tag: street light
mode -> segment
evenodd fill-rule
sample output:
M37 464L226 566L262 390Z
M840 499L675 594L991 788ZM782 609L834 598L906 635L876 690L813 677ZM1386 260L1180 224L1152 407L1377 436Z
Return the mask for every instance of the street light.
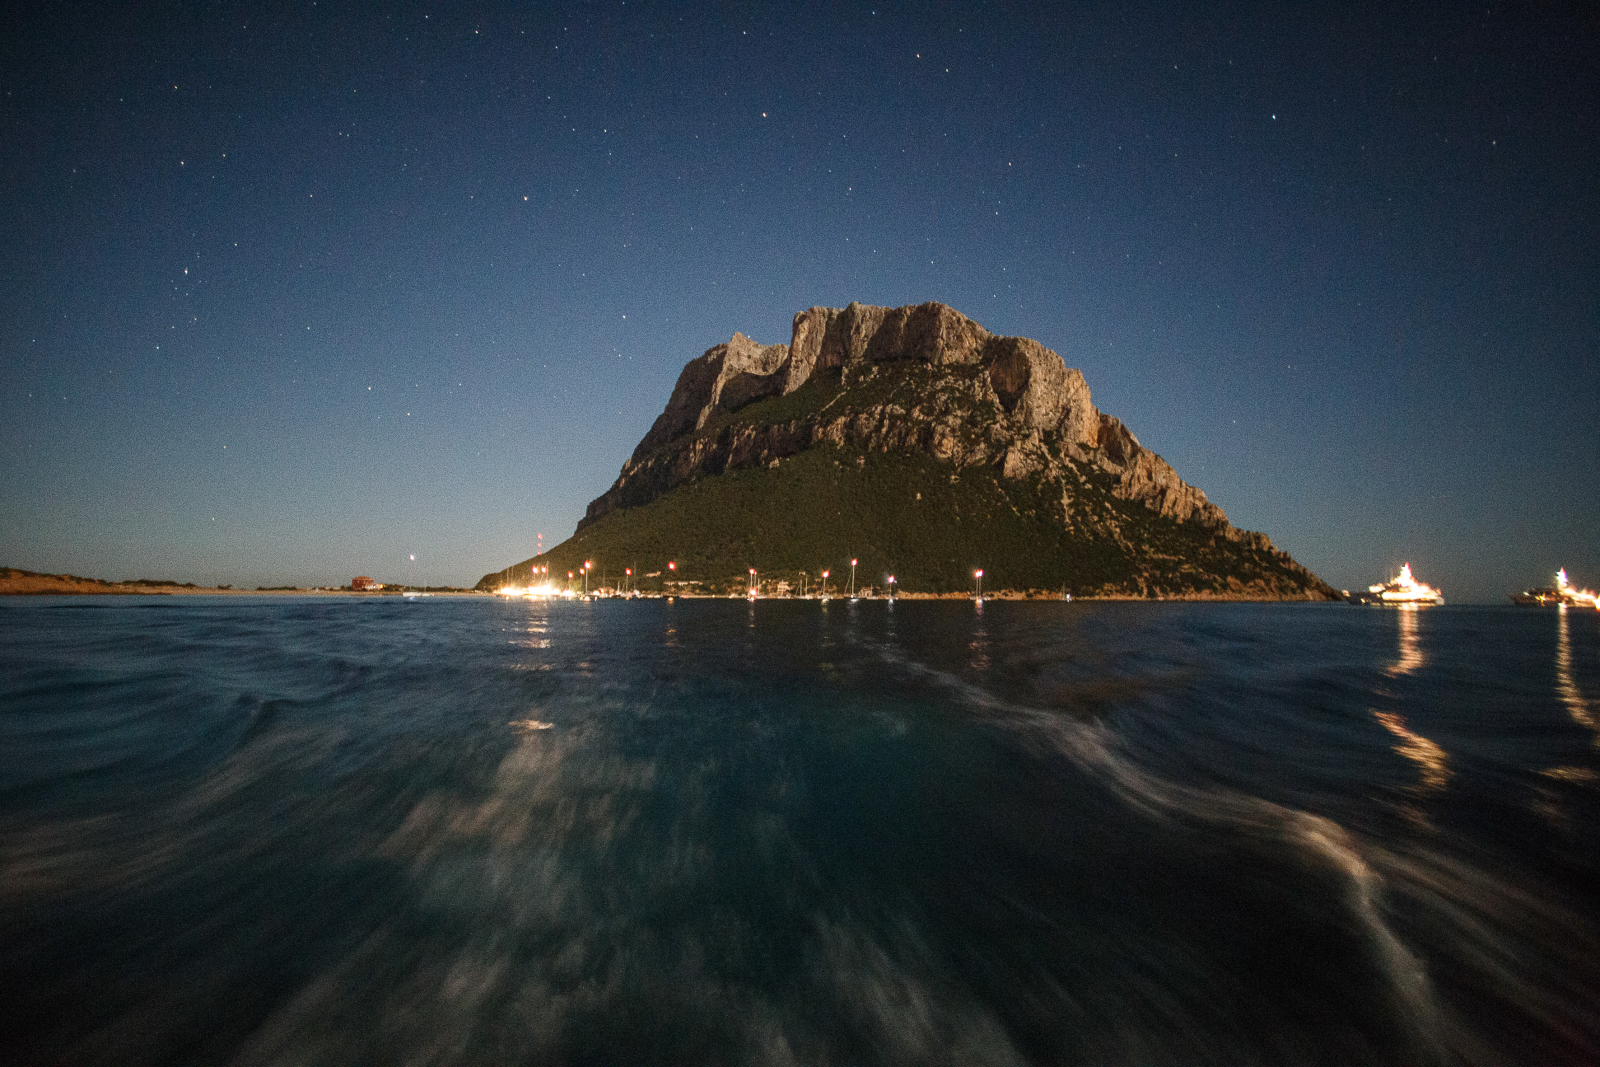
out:
M583 565L584 587L584 594L586 598L589 592L588 581L589 573L593 565L592 561L586 560Z
M752 600L756 597L758 589L756 579L758 571L754 568L749 568L750 584L748 595Z
M974 571L974 575L976 586L976 599L982 600L982 579L984 575L984 570L980 568Z
M886 583L888 590L888 598L892 601L895 595L895 589L896 577L892 574L887 576Z
M822 600L828 599L828 580L831 574L831 570L824 570L821 572L822 580Z
M633 572L632 568L625 568L625 576L629 579L631 579ZM629 582L625 581L624 586L624 593L626 593Z
M858 559L852 558L850 562L851 568L850 588L849 595L851 599L855 599L855 582L856 570L858 563Z

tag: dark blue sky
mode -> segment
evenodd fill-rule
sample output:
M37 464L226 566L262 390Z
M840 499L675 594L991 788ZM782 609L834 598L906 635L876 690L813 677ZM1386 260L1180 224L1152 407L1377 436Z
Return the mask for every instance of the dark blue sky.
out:
M464 584L567 536L663 406L682 363L739 329L766 343L787 341L792 314L814 304L947 302L998 332L1036 337L1083 370L1101 408L1118 416L1245 527L1259 529L1337 586L1367 584L1405 559L1456 599L1497 598L1566 565L1585 584L1600 585L1600 153L1600 19L1593 5L1379 5L1326 12L1307 5L848 5L622 4L433 6L308 3L275 5L151 4L112 14L40 5L0 34L5 242L0 243L0 563L39 570L259 584L345 582L353 575Z

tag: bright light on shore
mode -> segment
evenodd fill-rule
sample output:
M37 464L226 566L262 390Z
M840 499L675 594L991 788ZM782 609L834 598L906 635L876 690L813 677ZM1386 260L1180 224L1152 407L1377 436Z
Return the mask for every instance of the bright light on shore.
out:
M546 582L528 586L504 586L496 590L496 594L509 598L520 597L530 599L550 599L573 598L576 594L569 589L563 590L550 583Z

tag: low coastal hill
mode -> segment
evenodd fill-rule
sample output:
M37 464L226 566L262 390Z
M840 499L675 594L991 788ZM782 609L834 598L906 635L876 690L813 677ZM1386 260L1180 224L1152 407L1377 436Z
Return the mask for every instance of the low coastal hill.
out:
M115 595L240 595L397 596L412 590L426 592L432 595L461 595L471 591L454 586L422 587L386 585L376 590L358 590L322 587L310 588L292 586L237 588L231 585L203 586L194 583L152 579L136 579L113 581L67 574L40 573L16 568L0 567L0 595L65 595L88 594Z
M142 579L111 581L68 574L48 574L6 567L0 569L0 595L97 594L151 594L185 592L212 592L219 591L185 583L166 580Z

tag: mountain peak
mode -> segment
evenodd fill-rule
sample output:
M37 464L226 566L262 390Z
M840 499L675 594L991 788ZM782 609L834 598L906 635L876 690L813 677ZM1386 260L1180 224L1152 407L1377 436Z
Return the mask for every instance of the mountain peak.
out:
M1073 440L1092 445L1099 426L1082 373L1066 367L1060 356L1032 339L998 336L955 309L937 302L895 308L853 303L844 308L812 307L795 315L790 343L763 346L737 331L729 342L713 347L685 367L666 407L634 452L633 460L700 428L718 411L734 411L758 399L794 393L819 373L839 369L908 361L934 366L977 365L988 367L993 388L1004 409L1034 429L1064 430Z
M739 333L686 365L662 414L636 448L614 490L622 486L630 471L662 447L699 432L720 414L731 414L757 401L796 393L819 376L854 372L851 377L869 377L876 367L903 363L977 371L988 396L1020 431L1117 473L1168 516L1184 520L1198 516L1226 524L1226 516L1196 488L1183 482L1160 457L1147 451L1120 422L1097 411L1084 376L1038 340L997 335L950 306L937 302L893 308L853 302L844 308L812 307L796 314L789 344L762 345ZM590 506L588 520L599 517L615 503L607 493ZM1019 457L1009 460L1013 473L1028 462Z

